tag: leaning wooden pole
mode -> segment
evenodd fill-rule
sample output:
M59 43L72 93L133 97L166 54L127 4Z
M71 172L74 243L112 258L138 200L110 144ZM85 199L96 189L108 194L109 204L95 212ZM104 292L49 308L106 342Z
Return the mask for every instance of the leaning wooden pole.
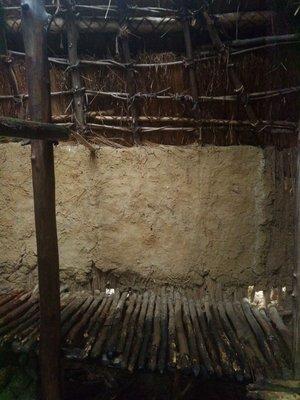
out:
M295 379L300 379L300 122L299 120L298 129L297 158L296 193L296 215L295 238L295 245L296 253L295 268L293 276L294 280L293 285L294 319L294 328L293 345L294 367L294 371Z
M46 400L60 400L60 304L59 281L59 265L57 235L55 207L55 184L53 146L52 141L32 140L31 145L31 154L33 185L35 220L37 244L37 250L40 300L40 341L39 350L41 381L41 399ZM51 118L50 93L50 82L47 57L47 28L49 17L45 10L43 0L22 0L21 6L22 10L22 23L23 37L26 56L26 66L29 98L28 100L30 119L41 122L50 122Z

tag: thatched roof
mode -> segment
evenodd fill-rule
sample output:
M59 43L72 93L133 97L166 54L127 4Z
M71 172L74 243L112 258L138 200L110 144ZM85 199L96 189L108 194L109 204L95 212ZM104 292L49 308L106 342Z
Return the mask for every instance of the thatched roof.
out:
M299 114L299 38L297 32L297 3L284 1L232 0L209 1L207 5L198 1L149 0L131 1L81 0L69 7L66 0L59 4L46 1L46 9L52 16L49 28L49 54L51 67L52 111L54 121L73 125L83 136L97 143L106 143L118 145L131 145L135 132L142 143L184 144L198 142L203 143L230 144L247 143L264 145L274 143L280 146L289 146L295 143L295 129ZM3 56L1 66L3 73L0 78L0 115L25 117L27 113L25 71L20 21L20 6L17 0L3 0L7 46L1 50ZM223 47L218 49L212 39L204 14L204 9L209 17ZM70 23L74 23L78 34L78 40L70 37ZM71 61L70 54L70 39L78 50ZM242 95L236 90L241 83L244 88Z

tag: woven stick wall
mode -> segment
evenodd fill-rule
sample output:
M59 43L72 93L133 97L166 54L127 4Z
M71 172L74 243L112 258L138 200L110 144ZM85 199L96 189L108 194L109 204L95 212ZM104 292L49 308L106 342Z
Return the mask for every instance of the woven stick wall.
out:
M297 22L296 9L287 2L267 2L245 1L240 2L213 1L208 5L198 1L142 1L138 2L112 1L81 1L75 4L66 0L56 4L47 4L47 10L52 16L49 23L49 58L51 66L52 109L53 121L73 126L77 138L85 143L108 144L116 146L158 143L168 144L211 143L223 145L234 144L275 144L282 148L295 145L295 129L298 116L300 82L296 56L300 39L294 26ZM4 46L1 51L0 113L4 115L26 117L27 101L23 54L20 31L20 6L18 1L5 0L3 9L4 19L2 34Z

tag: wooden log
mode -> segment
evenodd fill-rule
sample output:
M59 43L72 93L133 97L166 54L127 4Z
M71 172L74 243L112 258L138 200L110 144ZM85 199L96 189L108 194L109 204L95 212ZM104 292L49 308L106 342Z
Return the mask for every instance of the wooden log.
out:
M196 309L194 299L189 299L189 307L191 319L195 333L198 348L200 357L200 362L202 362L204 367L204 371L202 371L202 372L205 378L206 375L210 376L214 374L214 370L207 350L205 344L205 343L200 327L199 322L197 318Z
M131 318L132 314L134 310L137 299L137 295L134 293L130 295L129 299L128 304L123 322L119 339L117 346L117 354L121 355L122 354L124 350L129 329L129 325ZM116 363L120 364L120 360L119 357L117 361L116 359Z
M128 333L124 349L122 356L121 364L122 368L126 368L128 365L128 361L133 340L136 329L136 322L138 318L141 309L142 303L142 296L138 294L136 301L134 309L131 315L129 320Z
M159 311L160 318L157 315L156 320L160 319L160 329L161 334L160 345L158 345L158 340L155 344L159 346L158 364L158 368L161 374L165 370L167 358L168 338L168 316L167 301L167 297L165 288L164 286L161 290L160 299L160 313Z
M190 311L187 298L184 296L182 296L183 318L184 325L187 333L188 344L190 351L189 350L193 371L197 377L201 371L201 376L206 376L206 371L204 367L200 362L200 359L197 346L195 333L191 319Z
M168 367L172 369L176 367L177 363L177 356L179 351L177 346L176 335L175 314L173 297L170 294L168 297L168 309L169 319L168 328L169 346L169 350Z
M147 358L148 354L148 348L152 333L153 325L154 314L154 310L158 297L155 296L155 293L152 292L150 295L148 305L144 326L144 332L142 345L140 351L138 358L138 369L141 370L145 368Z
M92 351L93 353L93 357L97 357L98 353L99 357L103 350L105 342L109 337L110 332L111 334L111 327L113 326L113 322L115 318L115 315L119 313L118 305L120 300L120 295L119 291L118 291L114 294L112 303L110 308L107 313L107 317L106 318L103 326L99 334ZM102 354L102 361L106 361L107 363L107 358L105 352L103 356Z
M224 306L223 302L219 302L218 305L218 310L221 321L224 329L227 335L230 340L232 346L239 360L239 362L243 370L243 374L246 380L250 380L251 376L246 360L243 349L234 330L231 325L225 310L225 306Z
M38 273L40 300L40 342L39 353L41 377L41 397L45 400L61 399L60 337L60 299L59 266L55 205L55 184L53 146L51 141L33 140L31 147L31 157L34 199L35 221L37 244ZM21 4L22 14L22 23L23 39L26 57L26 71L29 97L28 102L30 118L35 121L49 123L51 119L50 92L50 80L47 56L47 29L48 17L42 0L22 0Z
M197 316L205 342L215 374L218 377L222 377L222 371L218 358L217 350L214 346L210 332L208 326L205 313L204 312L201 308L200 302L196 301L195 303Z
M262 314L257 307L251 307L251 310L257 321L260 325L264 332L272 352L273 357L275 358L281 371L285 371L291 367L289 358L285 356L284 352L283 352L281 347L279 338L276 332L273 328L271 322L264 316Z
M217 352L221 367L223 371L223 375L228 377L233 378L234 373L227 353L219 331L216 316L214 312L212 304L210 303L208 299L205 299L205 311L209 332L211 334L212 340L214 347L217 351Z
M25 313L33 306L37 303L37 299L35 298L30 297L28 300L20 304L4 316L1 318L0 323L1 328L0 329L0 336L5 333L9 329L11 325L10 324L11 322L15 323L17 319Z
M12 300L16 297L22 295L18 292L17 292L10 294L6 295L6 294L1 296L0 303L0 313L1 311L1 307L6 304Z
M203 10L202 14L205 21L208 32L213 45L220 55L224 64L227 65L227 69L230 81L234 88L235 92L238 96L241 103L244 107L252 126L256 126L258 124L258 120L254 112L252 107L248 101L248 96L242 83L238 75L235 70L234 64L229 61L230 54L228 49L224 45L221 40L218 32L212 19L207 11Z
M69 332L66 340L67 344L71 347L78 346L78 343L76 341L80 340L82 337L83 332L91 317L93 316L95 311L99 305L101 301L101 298L94 298L90 304L90 305L86 311L81 317L80 319L73 327Z
M21 119L5 117L0 117L0 135L2 136L22 138L34 139L45 140L67 140L70 134L69 129L62 126L54 125L54 124L23 120Z
M244 299L241 304L242 305L242 309L246 318L254 333L256 338L256 340L262 353L263 354L274 373L278 372L278 366L273 357L263 331L251 312L251 308L248 300Z
M264 373L264 369L260 360L260 355L258 360L256 356L256 352L252 349L251 342L249 339L249 334L246 328L244 323L239 317L231 302L227 301L225 303L225 307L228 317L232 324L237 335L238 339L246 357L247 363L251 375L251 379L261 379L265 376Z
M296 222L295 231L295 263L293 277L293 344L294 369L294 373L295 379L300 379L300 120L299 118L298 127L297 156L296 188L295 218Z
M109 303L108 308L110 305L112 300L111 296L107 296L105 295L102 299L101 303L91 319L88 327L86 331L83 336L87 339L83 347L81 359L82 357L83 359L87 358L91 350L96 339L102 323L103 321L103 316L105 312L106 314L106 307L107 303Z
M75 12L74 6L71 1L67 0L63 0L63 3L66 7L67 11L66 15L67 21L67 27L66 31L67 35L68 53L69 64L68 68L70 72L71 76L73 93L73 105L75 113L76 128L81 132L84 128L85 120L85 115L84 111L85 107L84 102L84 90L82 86L82 82L79 68L80 68L79 60L78 55L78 40L79 34L78 29L76 23Z
M161 339L161 306L162 298L158 296L156 298L154 314L153 328L153 332L151 344L149 352L149 358L148 367L152 372L156 370L157 365L157 361L158 351L160 347ZM162 364L161 366L163 370L166 366Z
M17 306L22 304L28 300L30 296L30 293L26 292L28 293L21 293L16 296L12 297L9 301L3 304L0 309L0 318L2 318L7 314L15 309Z
M268 310L269 316L271 320L281 337L284 341L290 351L292 352L292 337L291 333L284 323L278 312L277 308L273 305L271 305L273 304L269 305Z
M73 327L85 314L90 306L93 300L92 296L88 296L80 306L75 313L70 316L65 322L62 326L61 328L61 332L62 340L64 340L69 332Z
M116 308L114 315L113 320L110 327L110 331L108 335L108 339L105 352L110 360L117 356L117 340L119 336L120 332L123 314L124 308L125 310L126 301L129 295L127 291L126 291L122 293Z
M37 303L37 302L31 306L25 313L20 316L20 318L16 319L9 324L3 331L1 329L0 335L5 343L11 341L16 338L19 332L21 332L31 326L31 323L36 320L37 315L39 311L39 307Z
M183 322L183 314L181 297L179 292L175 292L175 308L174 306L175 314L175 319L176 333L179 352L178 354L177 367L179 369L183 372L186 373L191 370L191 362L189 348Z
M129 33L130 29L127 23L127 12L128 10L126 0L117 0L119 15L119 21L120 27L119 36L119 40L121 44L122 52L122 61L127 64L126 72L126 76L127 90L131 99L131 103L129 106L129 110L131 114L132 120L132 128L133 140L136 145L140 143L139 129L138 124L139 106L137 102L137 99L134 95L137 91L135 80L135 72L134 68L130 65L131 61L130 51L129 44Z
M226 29L234 29L238 20L240 30L257 27L264 26L272 21L277 14L272 11L266 11L256 12L246 12L241 14L237 13L215 14L214 18L217 22L218 27ZM179 32L183 29L181 23L174 17L136 17L130 19L130 30L138 34L150 34L154 32L163 33ZM78 19L77 24L80 33L93 33L97 32L108 33L119 33L119 25L117 20L103 17L82 17ZM66 22L64 18L58 16L53 19L49 32L51 34L60 34L66 29ZM8 32L16 33L20 32L21 26L21 22L18 17L8 16L6 21Z
M145 292L143 296L143 299L140 312L137 321L135 335L131 351L131 356L130 356L127 368L131 372L133 371L137 360L139 356L140 351L143 340L144 332L145 321L147 313L149 298L149 293Z

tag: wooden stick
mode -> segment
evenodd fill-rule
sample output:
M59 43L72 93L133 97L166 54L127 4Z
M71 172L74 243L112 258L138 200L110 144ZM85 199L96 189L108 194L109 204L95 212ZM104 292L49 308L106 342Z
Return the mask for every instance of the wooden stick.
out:
M293 324L294 329L293 334L293 345L294 367L294 373L295 379L300 379L300 120L299 118L298 129L297 154L297 162L296 185L296 191L295 214L296 218L295 237L295 254L296 258L293 276L293 313L294 311Z
M121 292L117 291L116 292L113 296L113 300L110 308L107 313L107 316L104 323L102 328L99 333L96 341L94 346L92 350L92 353L93 357L97 357L97 355L100 356L103 351L105 343L112 331L111 332L111 327L112 329L115 318L115 316L119 314L120 309L118 307L120 299L120 293ZM102 356L102 361L107 362L107 357L105 353Z
M128 365L128 360L129 358L135 331L136 322L140 313L141 308L142 304L142 296L138 294L134 309L131 315L129 322L128 330L128 334L126 342L122 356L122 360L121 364L122 368L126 368Z
M153 329L152 341L151 344L149 352L149 358L148 367L152 372L156 370L157 364L157 356L161 341L161 308L162 298L158 296L156 298L154 314ZM164 365L161 367L164 368Z
M118 343L117 346L117 354L122 354L124 350L128 333L129 327L129 323L136 303L137 297L138 296L134 293L130 295L129 299L128 304L123 322Z
M144 326L144 331L143 340L141 348L138 359L138 369L140 370L144 369L145 366L148 353L148 347L149 343L152 333L154 314L154 308L156 304L155 300L159 299L157 298L153 292L150 295L148 305Z
M213 18L217 20L218 25L225 29L233 29L238 21L240 29L258 26L256 27L264 26L273 19L277 15L272 11L265 10L258 12L245 12L241 14L235 13L215 14ZM138 17L130 18L130 29L134 32L140 34L150 34L154 32L162 33L171 32L181 32L182 26L176 17L169 16L157 17ZM96 32L109 33L118 33L119 29L119 25L117 20L100 16L85 16L78 19L77 24L80 33ZM62 16L58 16L53 19L49 32L51 34L59 34L65 29L66 21ZM8 32L16 33L20 32L21 26L21 22L18 16L7 16L6 21Z
M127 5L126 0L117 0L119 16L120 31L119 35L119 39L121 44L122 50L122 59L128 66L126 70L126 74L127 90L131 99L130 110L132 118L132 126L133 140L135 144L139 144L140 140L138 124L137 119L139 112L139 105L138 107L137 99L134 95L137 91L135 80L135 72L132 66L130 66L131 59L130 55L129 40L129 30L127 22Z
M253 332L254 332L257 342L261 351L275 373L278 368L277 364L275 362L274 358L273 358L268 344L264 335L264 333L260 326L254 317L249 303L247 299L244 299L241 304L242 304L242 309L248 322L251 327Z
M160 299L160 318L157 315L156 320L160 319L160 329L161 334L160 345L157 340L156 344L159 349L158 362L158 368L161 374L165 369L167 359L168 337L168 317L167 300L167 296L166 291L164 285L161 290Z
M113 359L117 354L117 340L119 336L121 328L121 324L124 310L128 296L128 292L126 291L124 292L123 292L117 305L113 320L113 321L110 328L110 332L108 335L108 340L105 351L109 359Z
M248 102L248 95L246 94L244 86L241 81L234 68L234 64L229 62L229 52L224 45L221 40L218 32L213 21L207 11L203 10L202 12L210 38L214 47L218 51L221 56L224 63L227 63L228 74L231 82L241 102L245 109L248 116L249 120L253 126L257 125L258 121L252 107Z
M44 123L24 120L15 118L4 117L0 117L0 133L2 136L15 137L44 140L66 140L70 137L70 132L68 128L63 127L48 123Z
M100 357L102 348L102 346L106 337L107 330L106 321L108 318L110 312L115 309L117 301L119 300L119 293L115 294L117 295L111 295L109 296L101 313L101 317L99 319L99 327L98 334L95 336L93 345L91 349L91 353L90 354L91 358L95 358Z
M188 302L187 298L183 295L182 298L183 318L185 329L186 327L188 343L190 351L189 352L191 360L193 371L196 377L197 376L199 375L200 371L203 376L206 372L204 368L200 363L200 360L197 346L195 334L192 323L191 318Z
M76 124L77 130L82 131L84 128L85 121L84 106L84 89L82 86L82 82L80 74L78 53L77 46L79 33L77 28L75 16L71 1L67 0L63 0L67 10L67 41L68 47L69 69L71 74L72 84L72 88L74 92L73 97L73 105L75 113Z
M185 332L183 321L183 313L182 306L181 297L179 292L175 292L175 324L176 328L177 340L179 351L178 357L177 368L185 372L189 372L191 368L191 362L190 355L187 338Z
M147 313L149 298L149 293L145 292L143 296L143 299L139 316L136 327L135 335L131 351L131 355L128 364L127 368L131 373L134 369L135 365L138 358L141 346L143 341L144 331L145 320Z
M268 310L270 318L278 332L292 353L292 336L289 330L284 323L278 312L277 308L273 305L271 305L273 304L269 305Z
M60 299L59 266L55 205L55 184L53 146L52 142L33 139L31 147L32 151L31 156L34 199L35 221L36 230L41 322L40 323L40 346L39 351L41 378L41 396L44 400L61 399L60 373ZM45 26L48 22L48 16L44 9L43 0L22 0L21 6L22 10L22 24L23 36L26 58L26 68L29 98L29 113L32 120L49 123L51 117L50 95L50 81L47 56L47 31Z
M169 317L168 326L169 348L169 352L168 363L169 368L175 368L177 364L177 356L178 350L176 340L176 334L175 317L175 313L174 309L173 298L170 296L168 296L168 313Z
M258 51L269 46L275 47L286 44L291 45L299 43L298 36L295 34L289 34L285 35L269 36L223 42L228 48L235 47L245 47L244 49L230 52L231 57L250 52ZM101 66L105 66L125 69L128 65L112 59L92 60L80 59L78 63L82 65ZM160 68L171 66L178 66L186 64L186 60L178 60L174 61L151 63L133 63L132 68ZM204 57L196 57L192 60L196 63L210 60L218 57L209 50L201 53ZM49 62L60 65L69 65L69 61L65 58L53 57L48 57ZM7 51L10 56L20 57L24 57L26 53L10 50ZM246 47L250 45L250 46L257 45L256 47Z

